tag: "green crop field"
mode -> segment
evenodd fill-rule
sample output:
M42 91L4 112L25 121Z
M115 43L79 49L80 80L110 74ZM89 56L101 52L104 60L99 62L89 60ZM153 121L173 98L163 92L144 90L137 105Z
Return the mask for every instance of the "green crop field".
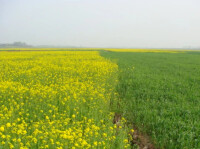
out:
M119 83L117 87L121 102L119 110L131 124L138 128L142 132L150 137L152 142L159 148L166 148L181 149L185 148L189 149L196 148L196 149L200 148L200 53L196 52L174 53L134 53L126 52L122 53L116 52L101 52L101 55L118 63L119 71Z

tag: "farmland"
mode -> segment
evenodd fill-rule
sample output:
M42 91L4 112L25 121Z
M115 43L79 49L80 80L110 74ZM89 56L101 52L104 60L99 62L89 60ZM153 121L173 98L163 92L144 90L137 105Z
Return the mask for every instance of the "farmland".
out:
M106 52L102 52L102 55L118 63L119 71L119 81L117 89L121 100L122 100L121 111L127 119L129 123L133 124L142 132L150 136L153 142L160 148L175 148L173 149L182 148L200 148L200 70L200 53L196 52L174 53L148 53L114 52L110 53Z
M110 61L100 56L98 52L80 52L76 51L52 52L41 52L1 52L0 55L0 139L0 148L84 148L129 148L126 129L122 123L126 120L121 121L121 125L118 126L112 122L114 115L111 109L111 100L114 109L115 95L115 86L117 82L117 76L118 66ZM115 134L117 130L118 135Z
M157 148L200 148L200 86L200 52L191 52L184 50L180 50L117 49L2 49L0 55L0 148L71 148L75 149L80 148L105 148L118 149L138 147L132 144L132 138L130 134L136 129L150 138L152 144ZM115 114L120 115L120 119L114 123Z

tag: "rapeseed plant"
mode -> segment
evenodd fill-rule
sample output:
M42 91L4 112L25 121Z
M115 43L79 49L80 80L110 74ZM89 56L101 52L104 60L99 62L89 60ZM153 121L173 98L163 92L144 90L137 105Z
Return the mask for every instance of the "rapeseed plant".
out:
M123 128L124 124L123 120L119 129L116 129L116 125L112 123L114 114L110 108L111 97L115 100L115 86L117 83L117 76L118 66L110 61L100 56L97 51L59 51L43 52L39 51L37 52L1 52L0 59L0 144L0 148L18 148L22 149L29 148L55 148L59 149L66 148L121 148L128 147L129 141L124 141L127 137L127 130Z

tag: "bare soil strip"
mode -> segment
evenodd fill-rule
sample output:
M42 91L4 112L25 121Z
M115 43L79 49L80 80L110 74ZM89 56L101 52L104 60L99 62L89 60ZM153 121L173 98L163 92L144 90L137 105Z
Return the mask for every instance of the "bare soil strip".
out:
M135 145L136 145L140 148L138 149L159 149L157 148L156 148L150 139L149 136L146 135L138 131L140 130L136 129L138 128L133 125L134 126L132 126L134 130L133 134L132 132L129 132L132 137L132 140L130 140L132 146ZM120 126L121 114L115 113L113 121L113 123L117 125L118 128Z
M149 137L149 136L146 135L141 133L142 132L139 132L137 128L133 126L134 132L132 133L132 137L133 139L131 141L132 145L136 144L138 145L140 149L157 149L151 141Z

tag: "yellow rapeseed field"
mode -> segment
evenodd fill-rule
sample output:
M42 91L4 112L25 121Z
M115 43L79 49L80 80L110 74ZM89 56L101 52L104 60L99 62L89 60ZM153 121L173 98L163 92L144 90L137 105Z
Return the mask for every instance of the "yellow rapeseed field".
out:
M126 120L122 118L120 126L112 123L114 115L110 108L110 104L114 102L116 94L114 90L117 80L117 76L118 66L110 61L100 56L97 51L50 51L33 51L31 52L1 52L0 55L0 148L55 148L60 149L75 148L129 148L127 136L127 131L123 124Z
M185 50L181 50L167 49L105 49L106 51L119 52L134 52L145 53L149 53L147 52L152 53L183 53L187 51Z

